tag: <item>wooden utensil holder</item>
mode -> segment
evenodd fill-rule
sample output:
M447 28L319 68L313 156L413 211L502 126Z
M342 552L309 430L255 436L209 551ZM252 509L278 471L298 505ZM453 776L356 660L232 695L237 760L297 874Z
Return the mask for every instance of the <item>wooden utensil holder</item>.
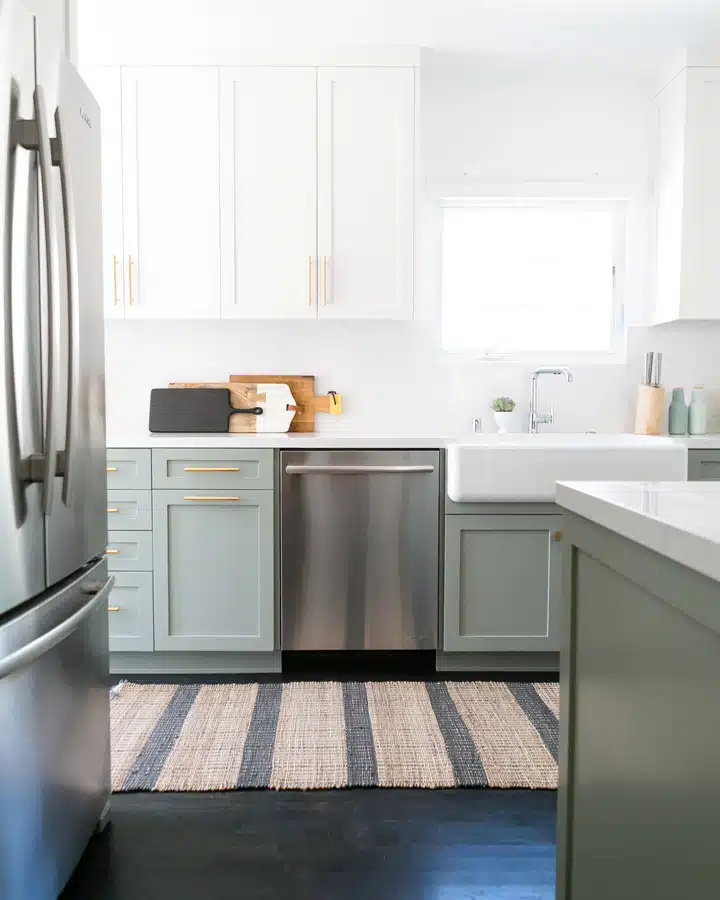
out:
M645 385L640 385L638 389L634 433L640 435L659 435L663 433L662 425L665 402L665 389L659 386Z

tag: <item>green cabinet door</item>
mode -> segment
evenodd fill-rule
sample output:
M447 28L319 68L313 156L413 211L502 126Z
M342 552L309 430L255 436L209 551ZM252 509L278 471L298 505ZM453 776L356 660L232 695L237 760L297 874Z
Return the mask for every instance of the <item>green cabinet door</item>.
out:
M155 650L187 651L265 651L274 649L273 491L181 491L153 490L154 600Z
M455 515L446 517L444 616L444 651L558 651L560 646L558 615L562 592L561 515Z

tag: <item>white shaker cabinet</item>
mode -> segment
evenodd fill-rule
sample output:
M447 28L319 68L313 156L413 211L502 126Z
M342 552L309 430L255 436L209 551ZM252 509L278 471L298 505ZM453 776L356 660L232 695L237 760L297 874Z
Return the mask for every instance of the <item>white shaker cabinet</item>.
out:
M83 70L82 75L93 93L101 109L102 191L103 226L103 304L106 318L124 318L125 310L122 193L122 131L121 108L121 71L119 67L94 67Z
M316 102L316 67L264 67L224 68L220 70L220 157L222 257L222 317L227 318L315 318L317 297Z
M414 69L399 67L339 67L318 69L318 206L319 318L411 319L413 314L414 177Z
M165 319L220 318L219 144L218 68L211 67L149 67L122 69L122 135L126 318L156 318Z
M720 231L720 67L687 67L672 80L656 98L656 127L657 149L655 181L657 256L656 322L720 319L720 255L717 250L717 236Z

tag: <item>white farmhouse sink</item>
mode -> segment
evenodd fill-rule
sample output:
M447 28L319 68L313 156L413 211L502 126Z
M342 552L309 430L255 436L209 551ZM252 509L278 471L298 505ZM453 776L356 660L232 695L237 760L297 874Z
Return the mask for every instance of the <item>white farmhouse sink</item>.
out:
M484 502L555 501L556 481L685 481L687 477L687 448L669 438L628 435L566 434L550 434L480 435L448 445L448 495L454 502Z

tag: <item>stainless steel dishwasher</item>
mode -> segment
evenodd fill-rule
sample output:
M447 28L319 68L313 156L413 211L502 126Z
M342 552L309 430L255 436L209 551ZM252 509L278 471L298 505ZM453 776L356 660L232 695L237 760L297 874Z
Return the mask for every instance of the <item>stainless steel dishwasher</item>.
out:
M440 452L433 450L336 450L328 451L281 451L281 590L282 646L284 650L403 650L436 648L438 631L440 476Z

